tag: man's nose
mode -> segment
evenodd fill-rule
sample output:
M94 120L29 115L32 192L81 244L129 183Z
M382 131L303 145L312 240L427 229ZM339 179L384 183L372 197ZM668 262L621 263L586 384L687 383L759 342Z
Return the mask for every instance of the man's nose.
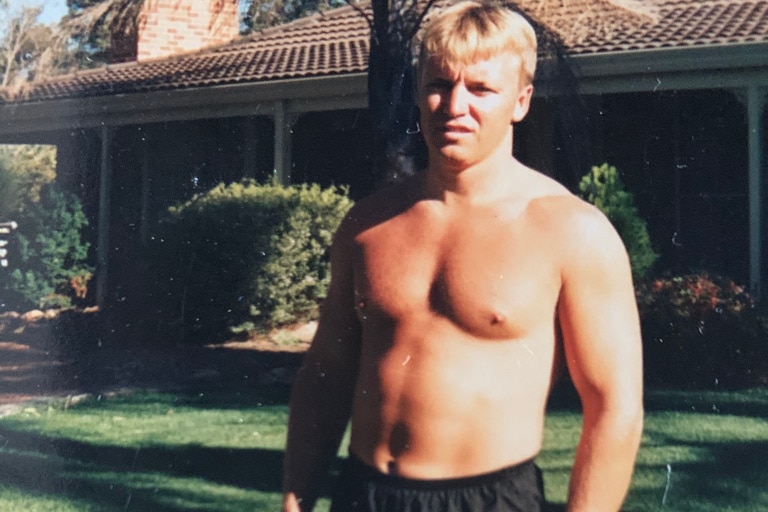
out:
M459 116L466 113L468 103L468 91L462 84L456 84L448 93L444 101L444 108L446 113L452 116Z

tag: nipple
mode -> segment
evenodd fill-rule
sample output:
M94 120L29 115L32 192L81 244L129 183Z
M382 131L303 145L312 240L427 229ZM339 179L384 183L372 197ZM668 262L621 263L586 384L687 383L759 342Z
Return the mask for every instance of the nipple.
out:
M491 321L491 325L495 325L500 324L506 321L506 317L504 314L500 313L494 313L492 316Z

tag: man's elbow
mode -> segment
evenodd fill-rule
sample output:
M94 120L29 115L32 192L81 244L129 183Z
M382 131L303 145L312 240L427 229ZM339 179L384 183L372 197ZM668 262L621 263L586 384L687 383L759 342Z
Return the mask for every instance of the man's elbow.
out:
M639 441L642 434L644 419L644 408L641 396L631 397L625 395L609 400L604 399L584 402L584 418L586 424L602 425L629 441Z

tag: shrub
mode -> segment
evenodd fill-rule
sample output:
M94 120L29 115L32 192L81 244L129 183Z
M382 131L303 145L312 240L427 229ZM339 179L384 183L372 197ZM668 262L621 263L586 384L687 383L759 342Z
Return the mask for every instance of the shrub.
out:
M724 277L705 273L645 280L636 284L636 294L642 323L647 380L652 384L679 385L690 387L737 386L756 384L768 375L768 334L758 314L753 300L743 287Z
M12 202L0 205L0 212L12 209L20 211L30 204L40 202L41 192L44 187L54 182L56 177L56 160L57 150L55 145L0 145L0 168L7 174L13 176L20 187L19 192ZM4 177L0 172L0 182ZM15 217L15 211L11 214Z
M16 174L7 169L0 159L0 220L5 221L15 218L20 206L21 196L23 188Z
M582 198L594 205L605 214L617 231L624 243L630 258L633 275L637 278L644 277L653 266L658 258L658 254L654 250L652 246L645 221L641 218L634 202L632 195L624 186L615 167L604 164L598 167L594 166L589 173L582 178L579 184L579 188Z
M263 329L317 316L319 302L325 297L330 277L327 251L337 226L352 204L346 190L333 187L322 189L317 185L284 186L276 183L262 184L247 180L219 186L184 203L171 208L157 247L161 252L153 257L165 263L158 273L157 281L165 286L161 301L167 323L181 322L185 340L216 341L247 321Z
M19 217L13 243L9 245L10 253L9 262L10 274L3 287L3 292L9 302L17 307L70 307L75 299L84 298L93 268L87 264L89 244L83 240L82 231L88 224L79 199L74 195L60 191L53 185L47 185L42 188L39 202L29 203Z

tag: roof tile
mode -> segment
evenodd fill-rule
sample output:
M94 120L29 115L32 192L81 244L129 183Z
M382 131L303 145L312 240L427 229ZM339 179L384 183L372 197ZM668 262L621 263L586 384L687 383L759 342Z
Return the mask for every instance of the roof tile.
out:
M244 37L222 46L159 60L126 63L54 77L33 84L12 101L32 101L202 87L214 85L366 72L369 43L369 24L357 8L343 7ZM768 0L646 0L654 18L641 19L608 2L592 0L519 0L518 5L536 17L546 27L559 35L572 55L648 49L757 42L768 42ZM11 101L10 90L0 90L0 101Z

